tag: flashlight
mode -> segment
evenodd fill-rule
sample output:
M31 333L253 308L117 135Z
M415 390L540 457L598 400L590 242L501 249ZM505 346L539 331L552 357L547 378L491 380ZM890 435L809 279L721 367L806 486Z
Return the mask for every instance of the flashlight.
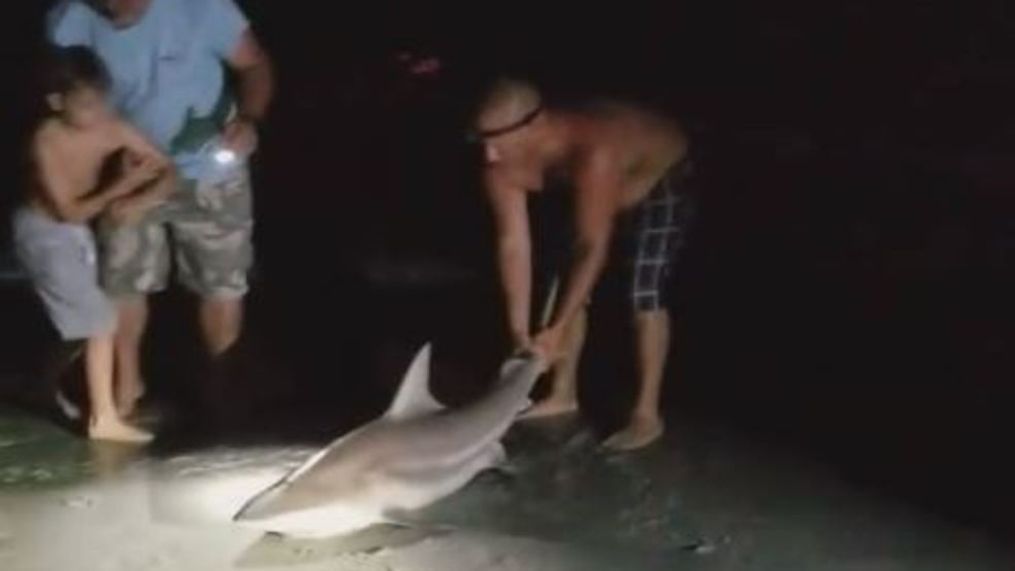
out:
M221 165L228 165L234 163L237 159L237 155L234 151L227 149L219 149L214 152L213 157L216 162Z

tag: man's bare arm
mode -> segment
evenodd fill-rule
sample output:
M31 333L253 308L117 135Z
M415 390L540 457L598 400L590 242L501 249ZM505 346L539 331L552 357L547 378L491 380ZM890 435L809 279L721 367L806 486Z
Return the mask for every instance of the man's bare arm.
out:
M614 220L617 213L621 180L611 158L607 156L590 158L589 164L581 170L576 183L575 216L576 232L572 261L565 289L550 329L561 330L566 327L588 300L601 274L607 259Z
M486 190L493 212L495 224L499 272L502 289L504 294L508 325L514 342L520 345L527 344L530 333L531 283L531 241L525 191L507 183L492 169L488 169L485 176Z
M89 221L100 213L114 200L131 192L135 188L133 179L121 176L102 188L95 189L83 195L66 177L63 162L45 136L39 135L33 142L32 155L41 196L50 207L53 214L65 222L80 224Z
M248 29L243 35L234 52L228 60L228 65L237 75L239 90L239 119L257 123L263 119L273 98L275 88L274 69L270 59L259 43L252 31Z

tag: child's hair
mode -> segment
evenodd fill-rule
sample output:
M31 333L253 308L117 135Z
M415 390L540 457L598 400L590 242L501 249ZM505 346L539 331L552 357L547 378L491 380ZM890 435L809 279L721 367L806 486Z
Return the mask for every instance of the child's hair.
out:
M104 91L109 89L111 82L110 76L105 66L99 58L91 49L82 46L62 47L55 46L48 48L42 68L41 86L44 94L66 94L82 87L88 87Z

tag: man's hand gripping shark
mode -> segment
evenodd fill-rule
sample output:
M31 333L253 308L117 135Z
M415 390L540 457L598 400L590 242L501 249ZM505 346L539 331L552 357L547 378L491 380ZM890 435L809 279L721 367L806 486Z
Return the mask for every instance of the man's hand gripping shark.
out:
M530 405L529 394L548 364L540 357L526 356L513 357L503 365L496 383L486 395L465 407L449 411L436 401L429 391L430 345L417 352L390 407L384 415L343 436L309 459L306 463L248 501L233 519L244 525L295 537L318 538L350 533L378 523L392 522L394 513L422 508L463 488L479 473L502 464L507 457L500 441L522 411Z

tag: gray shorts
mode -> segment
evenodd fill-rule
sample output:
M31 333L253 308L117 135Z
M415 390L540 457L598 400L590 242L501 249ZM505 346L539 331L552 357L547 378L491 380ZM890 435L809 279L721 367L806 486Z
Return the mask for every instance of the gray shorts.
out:
M96 244L88 226L59 222L31 207L22 207L14 214L13 227L16 253L55 327L64 340L79 340L114 331L116 315L113 305L99 285Z

